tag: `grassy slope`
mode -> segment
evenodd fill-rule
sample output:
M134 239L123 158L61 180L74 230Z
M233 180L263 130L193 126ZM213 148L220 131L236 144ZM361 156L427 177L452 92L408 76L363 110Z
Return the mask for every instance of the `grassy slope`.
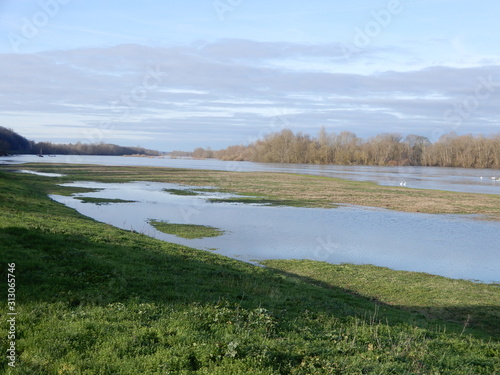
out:
M408 287L408 300L391 299L391 285L402 276L407 285L420 285L420 275L373 268L368 278L363 268L351 266L352 276L340 278L335 266L318 263L269 263L276 269L264 269L212 254L166 243L90 220L63 206L47 199L46 192L71 190L53 187L56 179L0 172L0 239L1 279L5 281L6 263L16 262L18 313L18 374L158 374L162 373L249 374L301 374L422 373L489 374L500 371L498 333L495 329L497 316L488 309L499 306L498 287L443 279L427 285L427 294ZM464 331L463 313L476 316ZM441 291L443 287L456 290L449 300ZM107 177L116 178L120 171L113 168ZM5 318L0 322L2 331L6 333L7 324ZM474 307L470 304L471 295L479 296ZM6 368L6 358L1 356L0 368ZM6 300L6 286L1 289L2 300ZM450 307L442 314L439 307L443 305ZM419 312L412 312L412 305L419 306ZM413 298L420 303L405 304ZM121 175L129 177L130 172L123 170ZM439 295L439 301L434 303L433 295ZM5 340L0 349L5 352ZM0 311L4 315L5 303Z
M320 262L305 260L269 260L261 263L278 271L327 288L335 287L379 302L386 305L395 306L421 314L424 318L437 319L444 319L461 324L465 327L476 327L490 335L500 338L500 291L497 285L474 283L463 280L450 279L425 273L398 271L371 265L358 265L346 264L336 265Z

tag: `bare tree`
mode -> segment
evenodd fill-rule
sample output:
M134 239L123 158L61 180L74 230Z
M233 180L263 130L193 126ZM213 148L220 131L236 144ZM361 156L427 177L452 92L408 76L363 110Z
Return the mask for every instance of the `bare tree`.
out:
M338 134L334 133L328 133L323 126L319 132L317 138L312 138L306 134L300 133L294 134L290 129L285 129L280 132L266 135L263 139L257 141L247 146L232 146L216 152L216 157L226 160L247 160L265 162L290 163L349 164L376 165L399 165L492 168L500 168L500 134L490 137L467 135L458 136L454 133L445 134L436 143L431 143L428 138L413 134L407 135L404 139L400 133L383 133L366 140L357 137L353 132L345 131Z

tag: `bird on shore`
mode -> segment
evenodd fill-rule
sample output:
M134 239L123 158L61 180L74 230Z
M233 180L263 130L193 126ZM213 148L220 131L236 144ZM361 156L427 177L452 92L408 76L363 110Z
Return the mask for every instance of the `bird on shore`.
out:
M400 186L406 186L406 181L402 181L404 182L400 182Z

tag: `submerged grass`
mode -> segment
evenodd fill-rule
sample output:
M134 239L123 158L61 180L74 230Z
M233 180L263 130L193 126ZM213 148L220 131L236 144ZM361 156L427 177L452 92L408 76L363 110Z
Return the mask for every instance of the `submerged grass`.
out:
M298 202L294 200L276 199L272 199L264 197L232 197L230 198L212 198L208 199L209 202L216 203L230 203L251 204L271 206L280 206L303 207L305 202Z
M197 192L192 190L184 189L163 189L163 191L167 192L174 195L185 196L196 196L201 194Z
M71 176L55 178L0 172L0 278L6 281L7 263L16 263L16 367L11 374L315 374L494 374L500 371L500 346L496 311L500 306L498 286L458 281L407 272L398 272L380 268L348 265L335 266L317 262L291 261L268 261L268 268L258 267L214 254L164 242L97 222L47 198L47 193L64 189L54 184L74 180L120 181L146 179L216 186L210 173L169 170L117 168L71 166L64 170ZM0 356L0 372L9 373L8 358ZM0 290L0 299L7 301L6 284ZM7 353L7 340L0 340L0 351ZM0 330L7 333L7 319L1 319ZM240 191L244 185L237 177L233 185ZM1 303L0 314L6 316L6 303ZM219 187L232 185L222 181ZM264 183L253 180L248 184Z
M216 237L224 234L224 231L210 226L189 224L179 224L171 223L164 221L153 220L149 220L149 223L158 230L164 233L169 234L188 239L196 239L208 237Z
M83 202L84 203L92 203L100 205L102 204L119 203L133 203L134 201L129 200L117 199L107 198L87 197L75 197L75 199L77 199Z

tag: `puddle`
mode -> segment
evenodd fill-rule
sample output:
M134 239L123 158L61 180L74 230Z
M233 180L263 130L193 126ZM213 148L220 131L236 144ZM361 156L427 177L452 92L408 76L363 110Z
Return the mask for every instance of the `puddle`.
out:
M39 172L35 171L27 170L17 170L16 172L20 173L31 174L39 176L50 177L61 177L65 176L64 174L52 173Z
M476 220L461 215L438 215L407 213L380 209L341 205L332 209L265 206L256 204L226 203L228 199L238 196L195 187L172 184L149 182L111 183L76 182L62 185L98 189L98 191L75 194L71 197L51 195L51 198L97 220L128 230L134 230L159 239L204 250L214 251L220 254L249 262L267 259L307 259L337 263L371 264L402 270L425 272L452 278L468 279L484 282L498 282L500 273L500 223ZM222 236L197 239L186 239L160 232L147 222L151 220L166 221L170 223L212 226L225 232ZM101 205L80 202L79 197L126 200L135 202ZM196 191L197 195L192 195L188 191ZM213 203L209 201L218 199L219 203Z

